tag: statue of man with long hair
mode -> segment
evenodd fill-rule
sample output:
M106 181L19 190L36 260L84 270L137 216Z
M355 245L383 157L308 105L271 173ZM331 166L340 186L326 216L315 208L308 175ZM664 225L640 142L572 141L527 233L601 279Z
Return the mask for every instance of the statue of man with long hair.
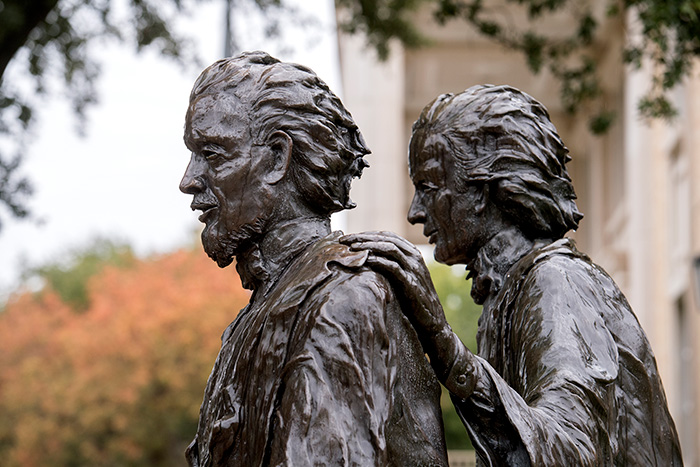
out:
M191 209L201 211L203 249L223 268L234 261L244 286L253 291L250 302L223 333L221 348L205 390L196 437L186 452L191 466L344 465L447 465L439 399L441 389L389 282L365 264L367 253L354 252L337 240L342 233L330 231L330 214L353 206L349 196L351 179L360 176L369 152L358 129L342 103L312 71L300 65L284 63L258 51L219 61L204 70L193 87L187 112L184 140L192 155L179 189L193 196Z
M389 233L356 234L340 239L357 251L370 250L368 264L387 275L398 291L439 380L446 386L483 465L682 466L679 442L649 342L623 294L605 271L576 249L573 241L563 236L577 226L582 216L576 207L574 190L565 165L570 158L544 106L526 94L507 86L475 86L459 94L443 94L425 108L413 128L409 156L410 175L416 189L407 220L424 225L424 234L435 246L434 257L444 264L466 264L472 283L471 297L484 307L477 334L478 356L471 353L449 327L420 253L408 242Z

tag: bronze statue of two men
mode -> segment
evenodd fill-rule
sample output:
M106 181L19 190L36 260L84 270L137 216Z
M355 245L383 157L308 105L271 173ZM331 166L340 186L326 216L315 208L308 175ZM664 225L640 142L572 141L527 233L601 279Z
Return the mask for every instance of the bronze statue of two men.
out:
M484 305L478 332L478 356L471 353L449 327L420 253L407 241L386 231L345 235L330 230L330 213L353 207L349 197L351 179L361 176L368 150L356 125L340 101L312 71L300 65L283 63L260 51L215 62L200 75L192 91L185 125L185 143L193 155L179 188L193 197L192 209L201 211L203 248L223 268L234 260L244 286L253 290L250 302L223 333L222 346L205 390L196 437L186 452L192 466L335 465L448 465L439 402L439 381L445 385L475 447L480 465L681 465L680 447L649 342L624 297L610 277L564 237L582 218L566 168L568 153L542 104L509 86L477 86L457 95L444 94L427 106L413 128L409 154L410 175L416 189L407 220L422 224L439 262L468 265L474 301Z

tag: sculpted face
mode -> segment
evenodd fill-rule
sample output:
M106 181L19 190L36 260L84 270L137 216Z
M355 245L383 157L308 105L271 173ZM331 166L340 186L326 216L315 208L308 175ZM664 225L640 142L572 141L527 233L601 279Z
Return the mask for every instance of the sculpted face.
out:
M190 208L203 212L198 219L206 225L201 235L205 251L221 267L230 264L234 256L243 250L252 241L262 233L275 203L273 187L264 180L269 168L266 163L263 147L255 143L250 135L250 122L247 116L247 109L236 99L227 95L209 95L196 97L191 103L187 113L184 138L186 146L192 152L191 159L180 185L180 191L194 195Z
M483 187L471 185L461 188L455 175L459 169L454 158L448 151L438 134L422 139L419 134L412 137L409 159L409 168L415 191L408 215L408 220L413 224L419 223L424 225L423 233L435 247L434 255L436 260L445 264L469 264L488 239L486 231L487 223L483 221L484 205Z

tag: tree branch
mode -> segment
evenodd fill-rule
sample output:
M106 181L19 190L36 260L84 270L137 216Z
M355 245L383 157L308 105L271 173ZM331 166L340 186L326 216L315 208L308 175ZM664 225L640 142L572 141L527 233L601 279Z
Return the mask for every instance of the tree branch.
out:
M5 0L1 3L5 6L0 12L5 18L3 22L5 27L0 33L0 83L2 83L2 77L7 66L13 57L17 52L26 42L32 30L45 20L50 11L56 7L58 0L37 0L30 2L23 0Z

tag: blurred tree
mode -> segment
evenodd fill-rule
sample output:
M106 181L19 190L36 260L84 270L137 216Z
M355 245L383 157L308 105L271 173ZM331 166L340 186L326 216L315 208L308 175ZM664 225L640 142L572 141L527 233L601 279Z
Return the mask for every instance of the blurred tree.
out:
M0 5L0 136L6 136L6 144L0 146L0 206L19 219L28 215L27 201L33 190L28 178L18 173L28 133L44 98L51 92L57 92L48 85L49 76L58 78L78 120L78 132L84 127L85 110L98 100L95 85L100 69L100 45L112 41L134 47L137 52L147 49L152 49L184 66L199 64L190 39L176 29L176 20L196 8L199 2L194 0L1 0ZM272 36L279 34L279 24L285 14L296 14L293 8L285 6L281 0L227 0L234 9L245 6L263 11L266 19L265 34ZM5 73L11 61L16 63L10 80Z
M653 85L637 104L641 114L646 117L672 118L677 112L666 96L692 71L693 60L700 54L700 0L415 0L336 0L337 4L347 9L349 14L340 16L340 28L350 33L363 32L382 59L389 55L389 41L397 39L409 48L430 43L415 24L416 12L420 7L428 9L436 21L443 25L450 21L461 21L482 35L523 54L530 69L536 74L546 68L561 84L561 99L566 111L573 112L588 104L594 104L598 107L588 125L595 134L607 131L615 116L597 100L601 94L601 78L598 74L594 51L595 47L606 47L598 40L599 26L607 18L617 19L621 25L630 11L637 15L641 36L629 35L630 41L621 53L621 60L639 69L645 60L650 61L654 74ZM568 33L552 32L541 26L546 18L560 21L566 17L575 24ZM512 20L521 14L526 20L521 25Z
M90 278L99 272L107 265L118 267L132 266L135 261L135 257L130 246L101 238L97 238L88 246L69 252L66 260L53 262L37 268L30 268L24 273L25 279L31 276L37 276L46 284L47 288L57 293L61 300L75 310L80 311L87 309L89 304L88 289L88 282Z
M481 306L475 304L470 296L471 282L466 280L466 271L457 266L451 267L432 261L428 265L432 279L444 310L447 320L454 331L472 352L477 353L476 336L479 316L481 315ZM470 440L449 396L448 391L443 387L441 402L447 447L451 450L462 449L473 449Z
M161 466L184 465L184 448L195 432L202 392L211 366L220 347L220 334L249 299L232 269L221 270L200 251L180 251L157 258L131 261L118 267L110 264L104 266L87 281L88 307L80 313L49 286L37 293L22 293L13 297L0 314L0 418L0 457L2 465L12 467L91 465L98 466L130 465L137 466ZM116 254L118 264L131 253ZM75 274L75 269L68 269L65 274ZM97 251L92 256L104 256L103 252Z

